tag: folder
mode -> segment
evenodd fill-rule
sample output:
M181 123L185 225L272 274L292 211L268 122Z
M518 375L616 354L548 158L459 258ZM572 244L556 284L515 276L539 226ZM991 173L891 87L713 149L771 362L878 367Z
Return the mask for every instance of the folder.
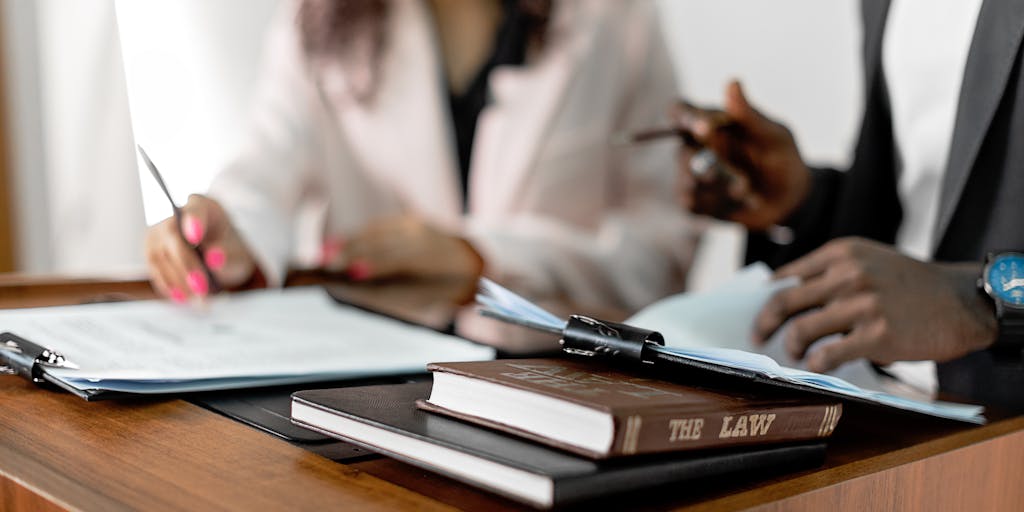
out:
M573 315L564 320L491 281L482 278L477 297L481 314L502 321L561 336L560 342L563 351L574 356L598 360L615 365L622 365L665 374L685 375L700 371L707 377L729 378L734 382L788 389L875 406L886 407L969 423L982 424L986 422L981 406L934 401L929 402L873 390L864 389L837 377L781 366L768 356L735 349L710 347L690 348L667 346L665 338L660 332L629 324L606 321L582 315Z

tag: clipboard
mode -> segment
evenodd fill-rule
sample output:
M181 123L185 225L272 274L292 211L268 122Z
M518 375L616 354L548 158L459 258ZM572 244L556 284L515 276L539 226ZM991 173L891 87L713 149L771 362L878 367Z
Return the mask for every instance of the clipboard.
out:
M74 364L58 352L42 346L9 332L0 332L0 374L18 375L38 385L55 387L73 394L88 401L97 400L102 394L102 398L112 398L125 394L109 391L84 390L73 387L66 384L47 373L48 368L73 368Z

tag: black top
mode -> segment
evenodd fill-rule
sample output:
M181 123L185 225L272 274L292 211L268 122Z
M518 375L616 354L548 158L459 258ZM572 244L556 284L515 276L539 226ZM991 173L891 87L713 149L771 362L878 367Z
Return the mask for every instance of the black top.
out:
M449 90L449 100L457 149L464 202L468 195L468 181L470 162L478 117L489 100L489 76L494 67L509 65L522 65L525 61L528 39L528 30L526 18L519 9L517 0L504 0L504 15L503 20L497 32L491 55L484 63L468 87L460 95Z

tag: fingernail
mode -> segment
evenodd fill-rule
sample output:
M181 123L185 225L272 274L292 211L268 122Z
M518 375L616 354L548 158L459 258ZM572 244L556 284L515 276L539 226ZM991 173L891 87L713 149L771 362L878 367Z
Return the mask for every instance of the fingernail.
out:
M226 261L226 255L223 249L219 248L211 248L205 252L205 261L208 267L212 270L218 270L222 268Z
M201 222L196 217L187 216L182 223L182 229L184 237L190 244L197 245L202 241L204 233L204 228Z
M325 240L321 248L321 265L326 265L332 262L341 252L344 246L344 241L336 238L330 238Z
M178 304L182 304L186 302L186 296L184 292L179 288L172 288L170 291L170 297L172 301Z
M362 261L354 261L349 266L347 270L347 274L350 279L357 281L361 281L370 278L371 274L371 268L368 262Z
M187 275L186 280L189 287L196 296L205 296L208 292L208 281L201 271L192 271Z

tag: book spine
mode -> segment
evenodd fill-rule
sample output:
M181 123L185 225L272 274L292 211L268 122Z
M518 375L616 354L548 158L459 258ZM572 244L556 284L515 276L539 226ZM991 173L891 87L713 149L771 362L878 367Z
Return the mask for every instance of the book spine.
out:
M616 417L615 439L609 455L613 456L759 444L804 440L827 437L833 433L842 411L841 403L816 407L800 406L706 414L630 414Z

